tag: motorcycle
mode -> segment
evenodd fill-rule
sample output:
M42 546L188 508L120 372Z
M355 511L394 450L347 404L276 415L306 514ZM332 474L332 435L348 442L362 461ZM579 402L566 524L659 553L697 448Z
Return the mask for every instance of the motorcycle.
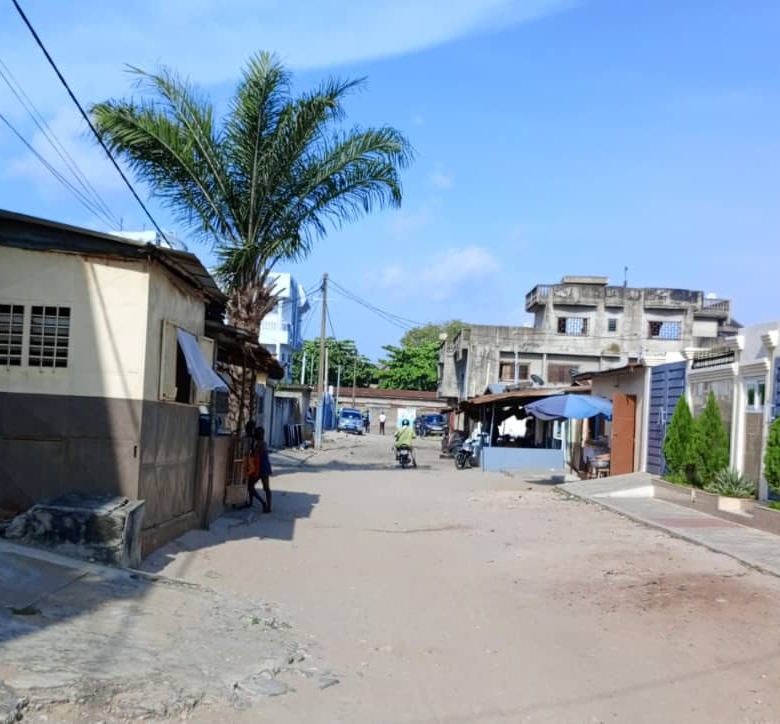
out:
M412 459L411 450L408 445L401 445L395 450L396 459L400 464L402 468L405 468L412 464Z
M486 433L481 433L477 439L470 438L463 441L460 448L454 454L454 461L457 469L462 469L474 467L478 467L480 463L480 451L484 444Z

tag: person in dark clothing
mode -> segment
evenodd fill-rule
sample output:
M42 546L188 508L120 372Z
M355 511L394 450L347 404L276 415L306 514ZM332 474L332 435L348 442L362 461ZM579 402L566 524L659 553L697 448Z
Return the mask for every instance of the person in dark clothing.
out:
M256 445L255 452L258 463L259 479L262 484L265 496L265 501L259 496L253 485L253 490L255 495L261 503L264 513L272 513L272 493L270 487L270 477L272 474L272 470L268 448L267 444L264 439L264 427L258 427L255 431L255 441Z

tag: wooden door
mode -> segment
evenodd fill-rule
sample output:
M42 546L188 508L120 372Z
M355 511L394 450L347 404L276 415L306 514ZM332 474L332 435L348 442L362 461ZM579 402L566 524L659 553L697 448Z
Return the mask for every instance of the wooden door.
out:
M613 394L613 406L610 463L610 475L618 475L634 472L635 421L636 405L636 397L632 395L627 395L617 393Z

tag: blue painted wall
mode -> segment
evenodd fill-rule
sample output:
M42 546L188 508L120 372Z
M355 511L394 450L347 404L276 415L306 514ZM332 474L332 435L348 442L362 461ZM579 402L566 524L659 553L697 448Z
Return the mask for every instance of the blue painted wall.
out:
M560 470L565 468L564 453L563 449L535 449L504 447L488 447L482 449L482 469L487 472L499 472L503 470L511 471L518 470L538 471L547 470Z

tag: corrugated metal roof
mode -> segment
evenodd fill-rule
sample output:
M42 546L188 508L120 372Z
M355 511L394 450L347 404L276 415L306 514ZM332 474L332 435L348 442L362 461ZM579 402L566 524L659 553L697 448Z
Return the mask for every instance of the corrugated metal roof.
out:
M399 390L372 388L355 388L355 397L366 398L383 398L388 399L399 398L414 399L422 401L436 402L438 399L437 393L433 391ZM351 397L353 392L352 387L342 387L339 388L339 397Z
M575 375L575 379L580 380L589 380L595 378L599 378L633 371L636 369L645 369L646 365L643 363L630 363L623 366L599 371L583 372Z
M517 401L526 401L545 398L554 395L567 393L570 394L590 394L591 389L589 384L567 387L537 387L496 394L490 394L477 396L461 402L461 408L465 409L498 403L509 403Z
M111 257L135 260L155 260L165 267L169 272L184 280L211 300L223 303L227 299L195 254L122 238L109 234L0 209L0 246L4 246L35 251L69 253L102 257Z

